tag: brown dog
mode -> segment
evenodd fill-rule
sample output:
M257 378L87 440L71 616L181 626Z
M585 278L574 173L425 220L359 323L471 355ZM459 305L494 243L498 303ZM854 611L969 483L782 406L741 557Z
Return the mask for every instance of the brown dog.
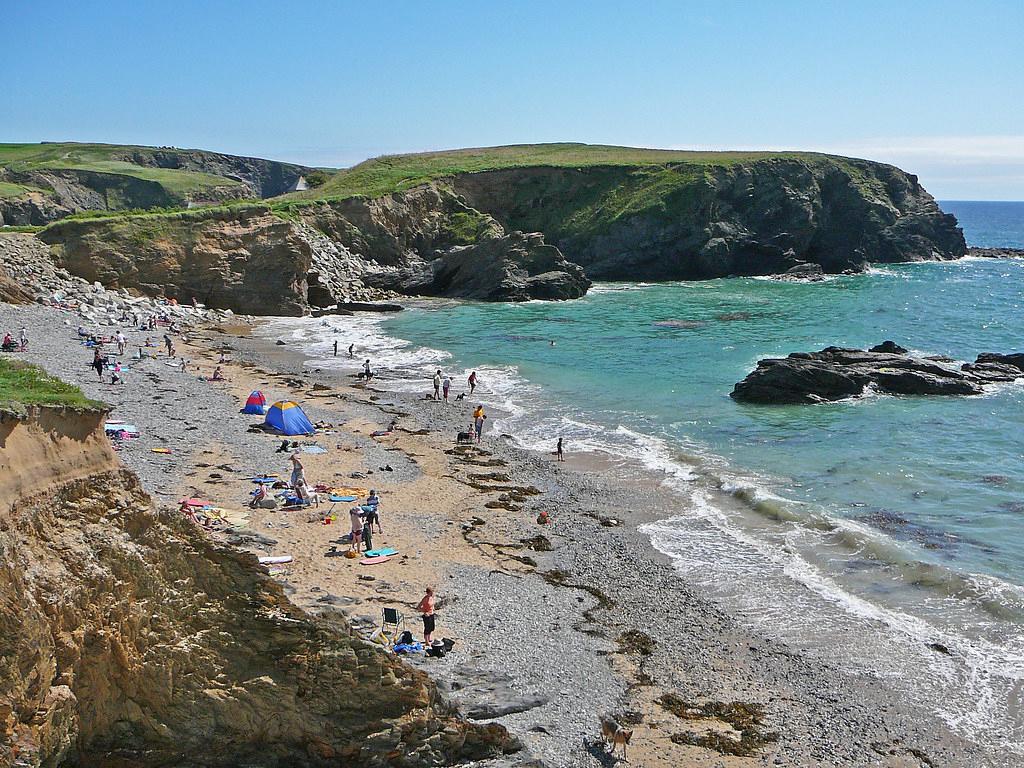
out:
M609 754L614 754L620 746L623 760L626 760L626 746L630 741L634 731L623 729L614 718L603 716L600 719L602 740L608 747Z

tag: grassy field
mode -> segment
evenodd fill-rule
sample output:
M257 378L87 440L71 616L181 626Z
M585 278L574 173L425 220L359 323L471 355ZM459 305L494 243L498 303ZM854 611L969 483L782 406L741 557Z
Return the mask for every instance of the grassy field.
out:
M0 182L0 199L21 197L31 189L23 185L1 181Z
M0 408L12 408L21 405L33 405L66 406L75 408L90 409L105 407L102 403L86 398L78 388L49 375L40 368L20 361L7 358L0 358Z
M116 155L133 152L152 153L156 148L122 145L63 143L41 144L0 144L0 166L5 166L14 171L23 171L57 169L74 169L120 175L160 183L172 196L181 197L215 187L239 185L237 181L220 176L184 170L147 167L115 159Z
M553 144L517 145L378 157L331 176L321 188L285 196L294 199L341 199L354 196L375 197L412 188L435 179L482 171L537 166L576 168L599 166L665 167L687 165L698 167L721 166L779 158L797 159L812 162L828 157L817 153L783 152L707 152L649 149L568 143Z

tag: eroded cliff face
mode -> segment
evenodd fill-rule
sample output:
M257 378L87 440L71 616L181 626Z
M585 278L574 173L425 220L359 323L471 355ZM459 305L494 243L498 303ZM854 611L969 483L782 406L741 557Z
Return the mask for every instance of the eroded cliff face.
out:
M892 166L867 161L823 157L817 162L781 158L723 166L695 166L684 164L653 168L606 167L513 169L461 175L452 180L453 187L470 204L488 212L507 226L540 232L593 279L701 279L733 275L778 274L800 263L817 263L827 272L861 269L865 263L957 258L966 254L966 243L954 217L943 213L914 176Z
M496 753L514 746L502 727L469 725L457 717L425 675L350 634L343 618L313 620L293 606L250 556L214 545L179 515L155 511L132 474L120 468L100 428L101 413L34 409L18 418L6 413L0 423L0 722L0 764L34 766L129 764L142 767L181 764L223 767L255 761L262 765L327 766L433 765Z
M58 264L72 273L112 288L135 289L147 295L173 297L183 301L198 300L211 307L258 315L301 315L306 309L307 274L311 263L310 245L290 223L270 213L266 207L256 206L237 210L215 209L164 216L146 216L91 220L66 220L39 234L44 241L55 245Z
M275 213L263 206L233 209L209 209L179 214L62 221L39 233L43 240L54 245L59 264L71 272L111 288L133 288L149 295L163 295L187 301L193 296L212 307L259 315L298 315L313 306L388 297L396 293L496 300L526 300L536 298L573 298L583 295L590 284L580 267L565 260L557 249L544 243L543 235L508 232L493 218L474 209L444 186L430 185L372 201L360 198L308 205Z

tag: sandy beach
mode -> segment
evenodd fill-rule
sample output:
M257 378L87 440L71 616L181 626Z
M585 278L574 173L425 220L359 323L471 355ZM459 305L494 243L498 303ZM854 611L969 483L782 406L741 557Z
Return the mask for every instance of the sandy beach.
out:
M163 356L131 361L124 385L103 384L88 366L92 354L73 337L77 316L46 308L0 305L0 327L28 327L32 343L22 355L112 406L112 416L139 426L141 437L118 446L121 458L160 505L176 507L179 498L198 497L221 509L223 519L209 535L261 555L291 555L292 562L270 568L296 604L313 614L344 614L354 631L368 636L380 625L381 607L397 607L418 639L422 628L414 607L428 584L438 591L438 636L455 640L454 651L443 659L409 658L434 677L466 716L481 720L496 719L521 738L525 749L506 764L573 766L611 765L598 743L599 715L612 714L633 731L628 762L645 766L986 766L1000 763L903 701L879 678L831 668L760 635L701 596L637 530L644 523L669 516L677 502L655 476L600 455L569 455L567 462L514 448L510 440L486 430L480 445L460 446L454 441L475 403L437 403L391 392L385 379L368 385L309 369L297 351L258 337L243 325L208 327L178 343L178 353L190 362L184 371ZM296 400L314 422L327 425L311 438L296 438L309 481L381 495L381 526L373 545L399 550L390 561L369 567L345 556L349 504L334 504L337 520L325 526L332 503L293 511L247 509L251 476L266 473L288 474L290 454L277 452L282 439L252 428L263 419L238 413L246 395L259 388L269 400ZM207 381L223 352L226 382ZM146 334L129 331L129 349L136 349ZM370 436L395 420L397 429L384 437ZM536 522L541 511L552 517L546 526Z

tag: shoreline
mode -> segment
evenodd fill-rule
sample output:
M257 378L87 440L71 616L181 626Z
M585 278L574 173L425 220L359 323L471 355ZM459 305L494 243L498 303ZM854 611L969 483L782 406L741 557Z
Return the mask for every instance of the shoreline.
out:
M339 575L335 558L323 557L324 544L346 529L306 521L307 512L251 514L234 526L277 541L269 550L303 546L307 560L278 575L297 604L312 612L344 611L361 628L382 602L415 603L413 586L434 579L447 603L439 606L440 634L452 633L458 645L447 659L418 662L468 710L484 702L519 710L498 718L525 741L528 751L553 766L598 764L581 740L596 737L598 715L610 712L641 714L629 755L641 765L923 765L979 765L988 765L978 750L894 695L880 680L834 669L762 636L699 595L639 528L669 516L677 500L651 482L626 483L598 457L561 465L485 433L485 455L470 459L504 462L493 469L466 464L451 454L454 430L467 419L434 403L375 387L353 387L344 377L309 373L302 354L264 339L205 330L190 354L215 358L214 349L233 346L228 384L212 384L154 362L141 367L177 398L206 396L208 409L231 402L234 408L209 418L196 416L193 444L160 465L133 446L121 453L156 499L165 503L191 489L234 508L247 485L226 476L273 462L274 439L247 433L253 418L237 415L240 394L269 382L277 395L295 396L315 421L324 414L338 426L334 436L316 438L330 450L320 465L310 456L310 468L340 477L359 471L382 488L385 533L398 525L407 557L395 571L360 585L351 566ZM472 488L468 483L539 488L521 501L499 502L504 492ZM91 392L98 389L82 361L62 359L64 373ZM402 429L393 442L374 441L365 434L396 416ZM4 314L38 315L37 324L53 325L57 311L3 306ZM667 693L690 705L682 719L654 701ZM115 405L123 418L154 403L133 403L124 391ZM242 531L234 543L266 554L266 546ZM553 523L542 528L532 521L541 508L558 509ZM548 537L552 551L525 549L521 539ZM508 481L472 480L492 472L508 476ZM672 734L691 734L690 743L673 743ZM602 525L601 517L621 520L621 525ZM519 508L484 507L489 500ZM286 386L297 375L303 386Z

